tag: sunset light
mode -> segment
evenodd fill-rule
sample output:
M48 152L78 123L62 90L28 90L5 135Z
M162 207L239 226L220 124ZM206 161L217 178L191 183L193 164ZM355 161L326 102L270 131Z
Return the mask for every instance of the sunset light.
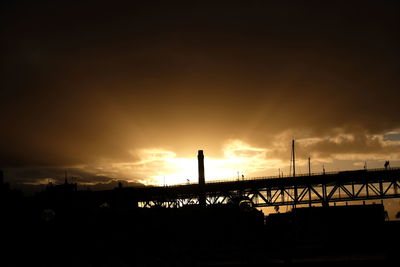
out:
M265 174L270 169L276 169L283 163L279 160L275 159L267 160L268 149L253 147L239 140L229 140L223 147L223 158L214 158L205 156L205 173L206 181L227 180L243 179L244 177ZM198 178L196 150L192 158L183 158L177 157L175 153L170 151L159 149L145 149L138 152L142 160L134 164L137 168L138 172L144 175L149 171L153 172L147 178L140 181L146 184L163 185L167 185L191 183L197 183Z
M2 252L0 266L101 266L105 267L198 266L231 267L294 265L344 265L400 266L400 86L400 0L305 1L293 0L234 1L230 0L174 1L15 1L1 1L0 96L0 211L2 215Z

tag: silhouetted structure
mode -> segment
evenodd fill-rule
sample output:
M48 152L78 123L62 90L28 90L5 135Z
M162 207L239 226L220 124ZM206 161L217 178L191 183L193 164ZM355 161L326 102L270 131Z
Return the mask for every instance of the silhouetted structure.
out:
M384 168L386 169L390 168L390 162L389 161L385 161Z
M199 181L198 179L199 185L199 205L202 206L206 206L206 199L204 189L205 191L205 180L204 161L204 157L203 150L199 150L198 153L198 169Z
M77 183L69 183L67 179L65 179L64 184L56 185L52 184L54 183L49 183L46 188L47 191L50 191L60 193L65 193L76 192L77 190Z
M330 206L326 204L338 201L398 197L397 190L399 186L400 169L352 171L281 178L245 180L240 181L205 183L204 170L204 154L199 150L199 184L164 187L150 187L135 188L118 185L114 190L94 191L79 191L76 184L66 181L61 185L49 185L46 190L33 196L25 198L2 194L1 210L4 232L1 240L5 245L1 266L170 266L268 266L285 263L359 263L396 264L400 226L398 222L385 221L384 205L340 206ZM278 213L280 205L303 204L325 204L323 207L295 208L290 212L271 214L265 218L263 213L254 207L261 206L273 206ZM298 198L295 203L293 191L295 185L299 190ZM148 208L139 208L138 204L144 204Z
M281 206L279 205L320 204L327 206L331 203L393 198L399 198L400 178L400 168L393 168L389 169L375 169L337 172L317 174L296 175L296 177L265 177L236 181L207 182L204 186L204 190L196 184L165 187L127 188L131 193L137 197L137 201L144 207L158 206L171 207L181 207L187 205L200 204L200 197L205 193L207 205L223 204L236 201L237 199L250 201L256 207Z

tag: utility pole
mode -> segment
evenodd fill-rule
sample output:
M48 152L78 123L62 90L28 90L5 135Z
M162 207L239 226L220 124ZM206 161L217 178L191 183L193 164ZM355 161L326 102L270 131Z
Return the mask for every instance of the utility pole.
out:
M293 166L293 179L296 175L295 168L295 141L293 138L292 143L292 156L293 164L292 162ZM294 203L293 208L296 209L296 205L298 198L297 184L296 186L295 184L294 189Z
M295 140L292 140L292 158L293 172L293 176L294 178L296 174L295 171L296 167L295 169Z
M308 157L308 164L309 176L311 176L311 168L310 157Z

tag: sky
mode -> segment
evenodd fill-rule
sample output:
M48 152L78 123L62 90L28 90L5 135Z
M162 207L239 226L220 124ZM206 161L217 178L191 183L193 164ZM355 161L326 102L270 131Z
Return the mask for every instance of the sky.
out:
M83 185L112 184L119 180L135 184L171 184L197 181L197 150L204 149L206 180L233 179L242 177L278 175L279 170L288 176L292 139L296 139L297 173L308 172L307 158L311 157L312 172L347 170L367 168L381 168L386 160L390 160L392 167L400 167L399 71L400 57L399 22L400 6L398 1L91 1L17 1L0 2L1 57L0 96L0 167L9 183L32 185L63 181L66 169L70 178Z

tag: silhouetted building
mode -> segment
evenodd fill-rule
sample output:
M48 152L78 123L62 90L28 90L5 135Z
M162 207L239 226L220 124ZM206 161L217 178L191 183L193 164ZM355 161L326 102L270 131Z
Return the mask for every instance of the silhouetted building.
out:
M278 240L292 241L302 246L330 247L340 245L346 246L346 244L353 246L355 241L359 245L364 245L363 242L379 241L372 235L366 234L372 231L380 231L385 221L385 213L384 206L380 204L373 204L369 205L338 206L320 207L297 208L287 213L279 213L271 214L266 217L266 227L274 230L270 233ZM353 241L348 243L342 240L348 236L351 236Z
M7 191L11 188L9 188L9 184L4 182L4 175L3 170L0 170L0 186L2 193L3 191Z
M65 193L76 192L77 190L77 183L69 183L67 179L66 178L64 184L56 185L49 183L47 187L46 186L46 191L50 191L54 192Z

